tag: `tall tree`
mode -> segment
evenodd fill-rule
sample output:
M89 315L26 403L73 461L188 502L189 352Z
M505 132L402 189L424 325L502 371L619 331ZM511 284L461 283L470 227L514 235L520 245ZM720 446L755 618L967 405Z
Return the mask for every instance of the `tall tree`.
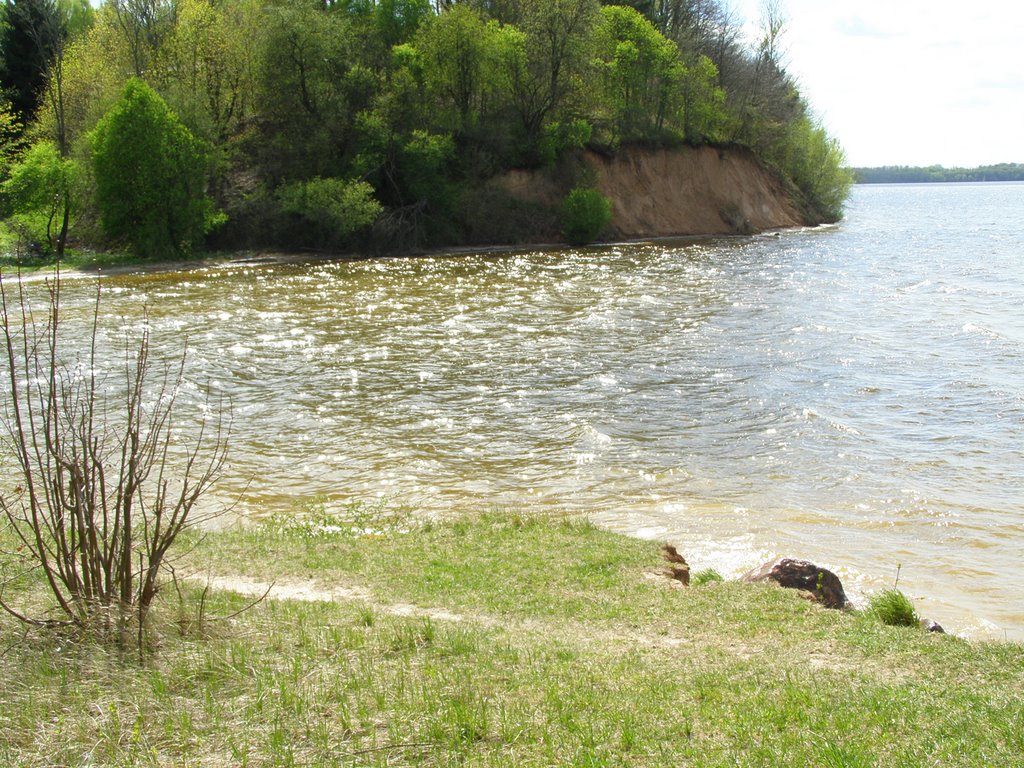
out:
M680 105L679 85L686 73L677 47L658 32L656 28L636 10L625 6L606 6L602 11L604 21L600 35L599 54L601 60L605 90L605 102L611 109L615 138L619 140L650 139L658 138L664 128L666 119L674 116Z
M92 12L88 5L80 0L8 0L9 43L13 43L12 51L4 47L5 56L22 56L14 70L22 73L20 83L23 115L34 116L44 104L52 120L53 141L58 155L58 167L65 168L70 151L64 100L64 71L65 55L71 36L83 32L91 22ZM38 179L63 179L59 189L53 189L53 199L59 201L62 208L59 214L60 226L56 237L51 237L51 226L47 226L47 239L51 241L58 258L63 257L71 217L70 173L54 174L34 175ZM10 74L11 66L9 62L5 70ZM32 168L43 167L38 162Z
M116 17L118 25L130 51L135 77L151 76L162 44L172 32L176 23L177 11L177 0L110 0L110 4Z
M486 112L497 91L501 90L500 79L506 57L502 54L510 42L504 30L495 20L487 20L478 12L465 5L458 5L451 10L432 18L422 26L413 43L421 58L427 92L447 112L447 127L464 133L473 127Z
M514 66L509 67L513 99L527 137L533 139L538 136L546 120L565 106L585 80L583 73L589 65L593 32L600 19L599 6L596 0L522 0L522 19L519 26L525 35L525 51Z
M206 157L202 146L153 90L141 80L131 79L126 86L121 100L98 124L93 134L93 165L97 202L103 227L108 236L128 241L139 255L164 257L185 255L219 221L205 192L206 176Z
M64 36L64 30L56 0L6 0L3 10L4 24L0 26L0 50L3 62L0 68L0 86L15 111L27 122L34 117L42 101L51 61Z

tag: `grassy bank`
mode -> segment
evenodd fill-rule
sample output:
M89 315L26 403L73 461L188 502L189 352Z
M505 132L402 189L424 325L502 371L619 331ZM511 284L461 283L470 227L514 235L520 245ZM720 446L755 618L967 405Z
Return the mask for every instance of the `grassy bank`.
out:
M195 580L163 591L150 636L157 647L142 664L91 644L0 622L0 765L325 765L829 766L1020 765L1024 759L1024 646L976 643L883 625L869 617L823 610L788 590L729 583L682 589L663 576L657 545L609 534L584 522L495 514L404 530L402 519L367 537L329 520L327 527L276 525L197 538L184 566ZM228 576L240 590L258 594L266 582L278 582L266 600L229 619L254 598L203 585L227 585ZM31 594L40 585L21 582L13 587Z

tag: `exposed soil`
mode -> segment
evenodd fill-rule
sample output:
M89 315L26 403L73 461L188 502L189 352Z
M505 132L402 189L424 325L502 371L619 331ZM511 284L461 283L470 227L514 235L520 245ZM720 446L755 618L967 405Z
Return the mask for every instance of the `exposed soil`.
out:
M732 234L749 234L771 229L802 226L805 222L777 177L765 169L748 150L739 147L723 148L706 146L665 149L625 147L609 158L589 151L583 159L595 178L595 186L613 202L612 235L617 239ZM526 203L557 209L567 191L549 172L542 170L513 170L492 182L514 198ZM557 239L559 232L538 232L541 236Z

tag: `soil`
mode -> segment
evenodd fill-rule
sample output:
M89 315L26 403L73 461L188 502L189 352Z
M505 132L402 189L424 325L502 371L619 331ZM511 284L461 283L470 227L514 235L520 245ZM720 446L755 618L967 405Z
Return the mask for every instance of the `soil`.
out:
M667 149L625 147L609 158L589 151L583 158L596 187L613 202L612 237L625 240L658 237L747 234L773 229L803 226L805 222L777 177L762 166L749 150L740 147L722 148L704 146ZM520 202L558 209L566 191L550 172L543 170L513 170L492 183ZM537 233L558 240L559 232Z

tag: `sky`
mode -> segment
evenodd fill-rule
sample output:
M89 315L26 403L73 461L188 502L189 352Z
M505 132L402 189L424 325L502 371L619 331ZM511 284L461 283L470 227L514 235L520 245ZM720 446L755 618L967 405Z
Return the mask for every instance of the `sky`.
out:
M787 23L782 43L784 65L797 81L803 95L828 130L842 144L851 167L891 165L969 167L1006 162L1024 163L1024 3L1014 2L928 0L861 0L852 3L835 0L778 0ZM754 40L763 0L731 0L732 7L748 22L748 35Z

